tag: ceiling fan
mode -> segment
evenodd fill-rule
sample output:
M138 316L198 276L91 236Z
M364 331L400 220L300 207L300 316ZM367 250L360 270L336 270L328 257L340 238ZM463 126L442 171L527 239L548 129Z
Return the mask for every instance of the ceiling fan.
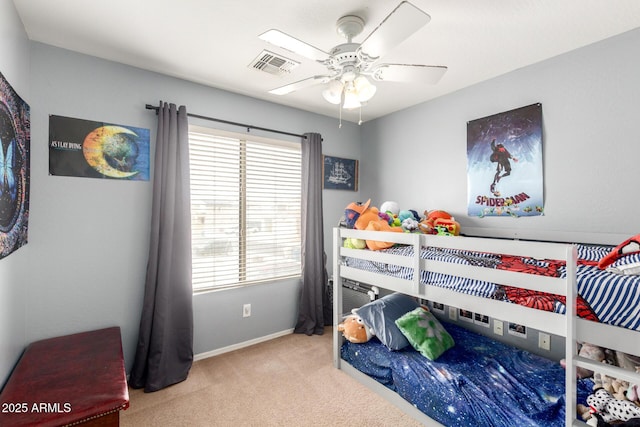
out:
M353 38L359 35L363 30L365 22L361 17L354 15L347 15L338 19L336 27L338 33L346 38L347 42L336 46L326 52L278 30L273 29L261 34L259 38L269 43L318 62L327 67L327 73L306 78L302 80L273 89L269 93L280 95L285 95L304 88L321 84L327 85L323 92L323 97L332 104L341 105L345 109L359 108L374 96L376 88L367 78L380 82L390 81L397 82L416 82L436 84L446 71L448 67L426 65L379 63L378 60L430 21L430 16L409 2L403 1L360 43L353 42Z

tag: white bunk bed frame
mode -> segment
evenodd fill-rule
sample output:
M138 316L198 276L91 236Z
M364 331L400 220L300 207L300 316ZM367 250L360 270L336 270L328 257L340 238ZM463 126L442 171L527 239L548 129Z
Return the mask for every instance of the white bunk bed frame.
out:
M640 375L620 368L580 357L576 355L576 341L582 341L634 355L640 355L640 332L578 318L575 314L575 305L567 302L576 300L577 288L576 282L577 252L575 246L568 243L516 240L527 237L504 229L498 238L456 237L406 233L363 231L335 227L333 237L334 365L387 399L425 425L440 425L394 392L358 371L340 357L340 348L344 339L335 327L343 320L342 283L344 279L365 283L389 290L491 316L499 312L502 320L517 319L518 324L565 337L566 379L566 426L587 426L576 417L576 367L581 367L635 383L640 383ZM567 296L566 315L548 312L495 300L470 295L420 283L420 270L426 270ZM540 276L523 273L420 259L420 248L425 246L506 254L565 261L567 270L566 278ZM414 272L411 280L397 278L342 265L341 260L344 256L410 267ZM410 257L374 251L343 248L343 238L355 238L391 242L414 246L414 256ZM617 245L629 237L624 235L554 233L551 237L555 242L560 241ZM533 238L540 239L543 233L534 232Z

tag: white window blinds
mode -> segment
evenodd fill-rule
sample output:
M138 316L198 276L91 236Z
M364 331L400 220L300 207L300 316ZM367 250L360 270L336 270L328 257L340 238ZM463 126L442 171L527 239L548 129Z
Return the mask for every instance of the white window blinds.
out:
M190 126L190 149L193 291L215 288L231 287L292 276L301 275L301 159L300 144L232 134L202 127Z

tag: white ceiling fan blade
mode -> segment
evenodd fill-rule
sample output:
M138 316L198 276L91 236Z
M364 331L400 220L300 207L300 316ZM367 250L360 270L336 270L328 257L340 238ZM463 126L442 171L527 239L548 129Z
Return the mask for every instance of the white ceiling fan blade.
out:
M282 48L307 58L321 62L325 60L329 57L329 54L317 48L278 30L272 29L260 35L259 38L271 44Z
M403 1L396 7L362 43L359 51L371 60L375 60L384 55L425 25L431 20L430 16L409 2Z
M329 82L332 78L329 76L314 76L309 78L305 79L283 86L274 89L269 91L269 93L277 95L285 95L301 89L320 84Z
M371 71L372 78L377 81L393 81L400 82L421 83L434 84L438 82L447 70L447 66L408 65L410 64L380 64Z

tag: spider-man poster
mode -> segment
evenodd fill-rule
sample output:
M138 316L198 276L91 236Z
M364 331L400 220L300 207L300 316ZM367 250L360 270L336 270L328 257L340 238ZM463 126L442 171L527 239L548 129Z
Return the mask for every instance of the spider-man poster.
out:
M27 234L29 211L29 187L30 107L16 93L0 72L0 260L27 243Z
M467 126L468 186L468 215L477 217L492 216L510 216L514 217L543 215L542 115L541 104L538 103L468 122Z

